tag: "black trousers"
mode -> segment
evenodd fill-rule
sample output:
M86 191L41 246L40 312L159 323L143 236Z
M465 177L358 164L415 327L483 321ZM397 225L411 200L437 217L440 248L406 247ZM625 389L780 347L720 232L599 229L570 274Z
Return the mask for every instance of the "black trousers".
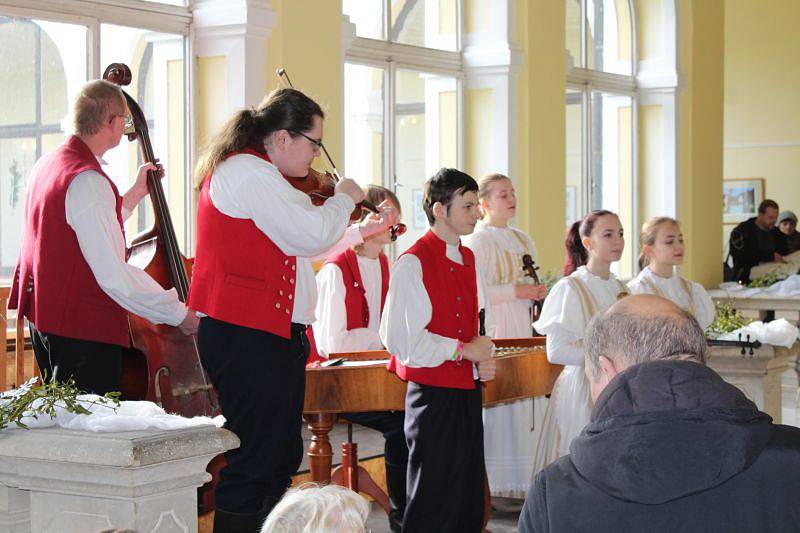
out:
M404 430L405 413L401 411L385 411L383 412L345 413L341 414L342 419L355 423L380 432L385 439L384 450L384 458L386 463L390 465L406 465L408 460L408 450Z
M101 395L111 392L121 390L122 358L122 347L117 345L72 338L46 333L36 329L34 324L29 323L29 330L36 360L44 379L49 382L53 377L60 382L65 382L72 378L80 390Z
M409 382L406 398L405 432L409 447L408 486L408 498L403 523L403 532L469 533L481 531L483 516L484 478L484 458L481 389L479 382L473 390L432 387Z
M273 334L205 317L200 320L198 343L202 362L217 392L222 413L226 419L225 427L235 433L241 441L240 447L226 453L227 466L221 470L215 494L216 507L232 513L259 513L272 507L285 492L302 460L303 448L301 429L305 382L305 364L309 349L304 325L292 324L290 340Z

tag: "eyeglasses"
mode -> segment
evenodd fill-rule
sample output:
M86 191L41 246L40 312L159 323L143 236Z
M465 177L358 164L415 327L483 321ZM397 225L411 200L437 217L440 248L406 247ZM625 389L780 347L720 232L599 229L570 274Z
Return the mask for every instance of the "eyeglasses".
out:
M124 119L125 128L128 129L132 127L133 125L133 120L131 115L130 114L126 114L112 113L112 121L114 117L120 117Z
M293 130L288 130L291 132L301 136L307 140L318 148L322 149L323 147L323 143L321 139L315 139L299 131Z

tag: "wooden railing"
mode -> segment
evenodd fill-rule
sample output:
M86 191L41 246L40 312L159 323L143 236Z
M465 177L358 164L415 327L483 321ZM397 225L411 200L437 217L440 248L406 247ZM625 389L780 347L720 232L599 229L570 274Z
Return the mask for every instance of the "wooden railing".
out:
M10 290L10 286L0 286L0 363L4 363L4 371L0 371L0 391L5 391L16 387L32 377L40 375L25 326L24 318L16 321L16 328L9 330L9 313L7 306Z

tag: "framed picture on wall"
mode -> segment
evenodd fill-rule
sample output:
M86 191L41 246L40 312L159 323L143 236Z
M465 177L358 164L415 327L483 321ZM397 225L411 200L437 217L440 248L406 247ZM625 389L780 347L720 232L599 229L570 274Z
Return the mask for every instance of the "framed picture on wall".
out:
M734 224L756 216L758 206L764 198L764 178L748 178L744 179L727 179L723 180L723 223L728 224Z

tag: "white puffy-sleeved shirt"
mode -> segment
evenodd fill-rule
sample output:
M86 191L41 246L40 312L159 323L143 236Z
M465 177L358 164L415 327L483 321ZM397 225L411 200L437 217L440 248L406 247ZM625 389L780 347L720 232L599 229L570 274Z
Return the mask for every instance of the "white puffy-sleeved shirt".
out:
M628 283L628 288L631 294L654 294L671 300L678 306L694 315L703 331L713 322L715 315L714 304L706 291L699 283L688 281L675 274L668 278L661 277L652 271L649 267L645 267L638 276Z
M532 307L532 300L518 299L515 294L515 286L521 284L533 284L533 279L525 274L522 268L522 256L528 253L535 262L538 258L535 243L529 236L520 230L511 226L503 227L489 226L480 221L474 233L464 237L463 242L474 252L477 271L485 282L495 324L498 338L528 337L532 335L530 311Z
M421 262L414 254L404 254L398 260L392 272L390 283L380 327L380 336L386 349L403 365L409 367L436 367L451 359L457 347L458 340L431 333L426 328L432 317L432 304L423 282ZM486 309L485 324L488 336L494 336L494 324L486 296L486 289L480 275L476 276L478 291L478 308ZM452 261L463 265L463 259L458 246L446 244L446 255Z
M584 359L581 349L586 327L592 317L574 283L569 278L576 278L587 289L596 313L603 312L616 302L620 294L628 292L626 286L610 273L608 279L604 279L589 272L583 265L569 276L559 280L549 293L545 301L540 318L534 325L537 331L547 336L547 355L551 363L566 365L584 366Z
M104 176L92 169L78 174L68 186L65 201L66 222L75 232L81 252L100 287L109 297L126 310L157 324L179 325L186 317L187 307L179 300L175 289L165 290L144 271L126 262L126 243L117 218L115 197L112 188ZM131 212L122 207L123 220L129 219Z
M316 282L310 258L326 255L343 238L355 205L351 197L342 193L336 194L321 206L314 206L307 194L296 189L284 179L277 167L264 159L248 154L238 154L225 160L214 170L209 187L209 196L215 207L227 216L252 220L259 229L287 255L297 257L297 282L295 286L294 305L291 321L295 323L313 324L317 293Z
M328 263L316 275L318 295L316 309L316 320L313 330L317 349L320 356L326 358L332 353L381 349L383 345L379 334L381 311L381 298L382 280L380 262L378 258L374 259L358 256L357 261L369 312L369 325L365 328L347 329L347 312L345 304L346 290L341 269L336 264Z

